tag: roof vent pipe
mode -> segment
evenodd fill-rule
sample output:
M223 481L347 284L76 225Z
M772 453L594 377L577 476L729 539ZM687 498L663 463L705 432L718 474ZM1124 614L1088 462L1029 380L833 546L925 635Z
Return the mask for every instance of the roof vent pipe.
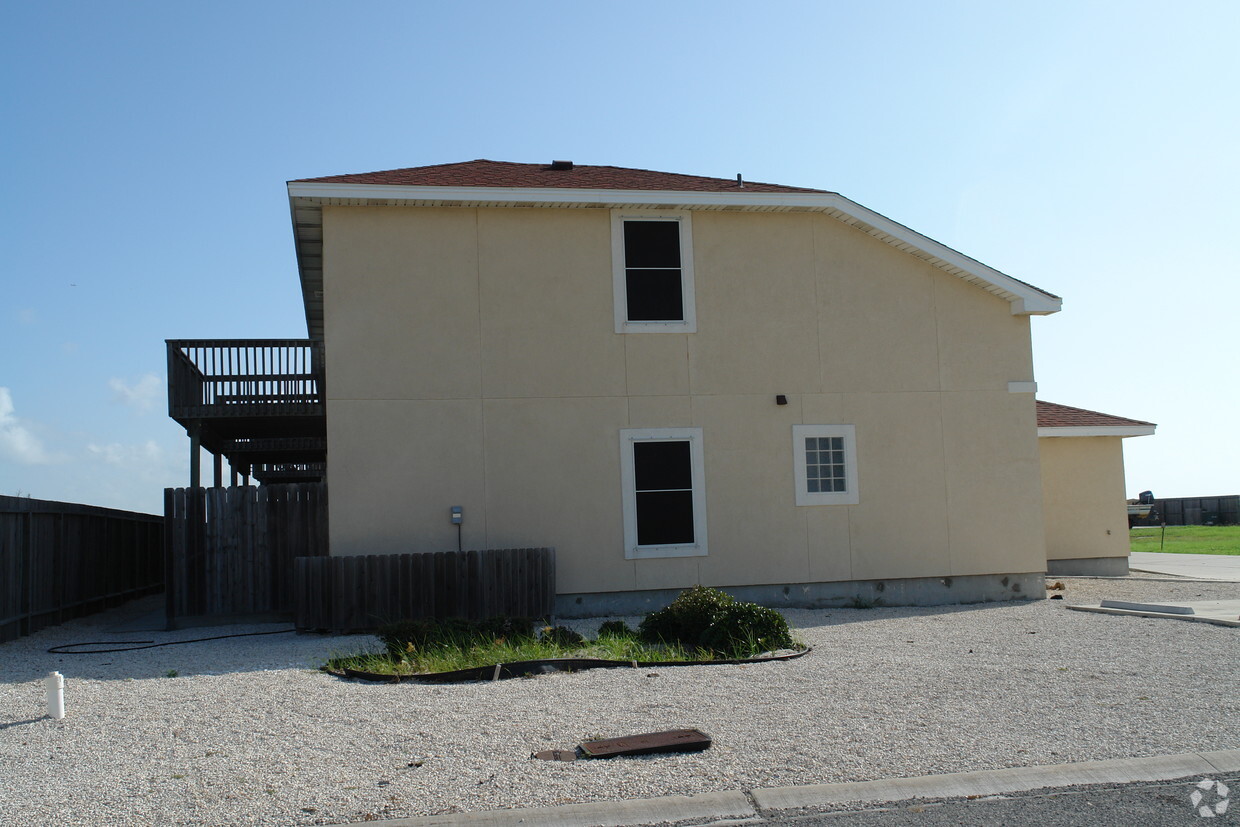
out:
M550 167L553 170L572 170L575 164L570 160L553 160Z

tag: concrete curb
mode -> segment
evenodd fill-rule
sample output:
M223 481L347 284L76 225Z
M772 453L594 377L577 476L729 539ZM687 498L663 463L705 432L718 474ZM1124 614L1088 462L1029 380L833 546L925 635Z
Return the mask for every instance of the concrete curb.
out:
M610 801L534 808L462 813L365 822L363 827L457 827L465 824L471 827L508 827L513 824L533 827L623 827L669 821L712 820L730 817L753 817L757 813L743 792L731 791L626 801Z
M1219 614L1198 614L1190 615L1134 609L1096 606L1088 605L1068 605L1068 610L1124 616L1136 616L1150 618L1160 618L1212 624L1227 627L1240 627L1240 619L1230 619L1231 615L1224 617Z
M761 810L797 809L855 802L875 802L898 801L916 798L955 798L1029 791L1041 788L1167 780L1192 776L1203 776L1233 771L1240 759L1240 749L1200 754L1194 753L1131 759L1118 759L1053 766L1036 766L862 782L765 789L757 789L752 792L755 801Z
M1051 766L1034 766L872 781L755 789L748 794L738 791L707 793L698 795L440 815L365 822L368 827L508 827L515 825L559 827L619 827L691 820L756 819L765 811L824 807L837 804L894 802L917 798L930 799L994 795L1056 787L1157 781L1240 772L1240 749L1125 759L1116 759Z

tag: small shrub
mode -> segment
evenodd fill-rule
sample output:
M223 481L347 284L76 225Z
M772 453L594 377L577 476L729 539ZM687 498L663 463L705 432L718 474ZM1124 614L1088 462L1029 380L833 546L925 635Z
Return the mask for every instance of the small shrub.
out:
M761 652L793 647L793 641L786 621L782 615L774 609L750 603L734 603L723 607L715 616L711 624L702 634L699 644L727 657L747 657Z
M682 592L668 607L645 616L639 627L639 634L644 641L655 643L659 642L676 643L691 647L698 646L702 635L712 622L716 614L723 608L734 603L734 598L722 591L701 586L696 586Z
M605 622L601 625L597 634L597 638L612 637L633 637L635 633L624 621L617 620Z
M544 628L539 637L540 642L566 648L574 648L583 646L586 642L583 636L571 629L561 626Z

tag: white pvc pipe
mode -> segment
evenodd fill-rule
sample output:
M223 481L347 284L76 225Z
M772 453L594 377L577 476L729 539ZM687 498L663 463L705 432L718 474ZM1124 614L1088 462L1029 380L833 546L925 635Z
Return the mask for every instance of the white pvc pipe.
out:
M57 720L65 718L64 699L64 677L57 671L52 671L46 679L47 713L49 717Z

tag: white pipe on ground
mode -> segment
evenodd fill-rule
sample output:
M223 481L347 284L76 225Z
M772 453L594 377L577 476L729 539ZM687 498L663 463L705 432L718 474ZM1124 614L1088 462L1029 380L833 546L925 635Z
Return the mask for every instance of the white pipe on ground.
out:
M57 671L52 671L45 680L47 703L47 713L49 717L57 720L65 718L64 699L64 677Z

